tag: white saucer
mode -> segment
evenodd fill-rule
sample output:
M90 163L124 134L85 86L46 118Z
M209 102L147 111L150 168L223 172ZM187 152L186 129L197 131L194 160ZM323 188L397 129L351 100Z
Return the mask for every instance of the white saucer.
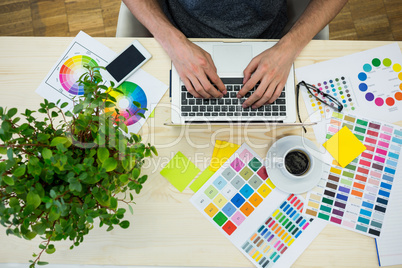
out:
M319 150L315 144L309 140L301 136L287 136L280 139L272 145L267 154L265 161L265 166L270 179L276 187L285 192L297 194L306 192L316 186L321 178L324 166L320 154ZM286 169L283 163L283 159L286 152L294 149L300 149L309 153L310 157L310 168L307 173L299 177L291 175Z

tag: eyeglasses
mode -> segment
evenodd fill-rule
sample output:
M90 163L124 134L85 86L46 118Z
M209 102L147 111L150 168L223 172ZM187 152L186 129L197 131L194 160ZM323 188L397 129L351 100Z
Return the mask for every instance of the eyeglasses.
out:
M300 117L299 106L299 94L300 88L301 86L305 87L310 94L318 100L323 103L335 110L335 111L340 112L343 110L343 104L334 97L331 95L324 92L312 85L305 82L306 81L302 81L298 83L296 87L297 91L297 102L296 100L297 108L297 112L300 123L302 121ZM306 128L303 126L305 133L307 132Z

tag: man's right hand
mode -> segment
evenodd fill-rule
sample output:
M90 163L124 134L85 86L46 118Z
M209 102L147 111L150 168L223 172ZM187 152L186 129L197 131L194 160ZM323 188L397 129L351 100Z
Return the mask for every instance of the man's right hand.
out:
M186 39L183 39L175 45L168 48L167 51L181 79L190 93L197 98L220 98L227 93L225 86L217 74L217 70L213 62L211 55L195 44Z

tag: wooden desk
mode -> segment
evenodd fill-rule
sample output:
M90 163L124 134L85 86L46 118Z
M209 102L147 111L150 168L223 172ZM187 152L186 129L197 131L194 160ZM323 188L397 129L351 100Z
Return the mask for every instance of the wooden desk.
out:
M209 128L205 127L189 128L164 126L170 119L169 101L167 92L155 112L155 118L150 119L141 131L145 142L150 142L158 148L159 157L153 159L143 171L150 177L141 194L135 197L134 215L127 214L126 219L130 220L131 226L126 230L116 228L110 232L106 232L106 228L95 227L85 239L83 245L69 251L70 241L55 242L57 251L52 255L44 255L43 260L53 263L121 265L201 266L252 267L253 265L211 224L188 201L193 193L188 189L180 193L158 173L177 151L181 151L202 170L208 166L216 138L240 144L246 141L263 158L270 147L279 137L291 134L301 134L301 128L284 127L275 129L217 127ZM48 72L69 44L73 38L11 37L0 37L0 85L1 89L0 106L37 109L42 98L34 92ZM296 262L296 267L327 266L349 266L374 267L378 266L374 239L332 225L328 225ZM312 41L303 51L295 63L295 68L388 44L388 42L327 41ZM0 262L26 263L31 257L32 252L38 252L39 239L29 241L6 235L4 227L0 227ZM154 57L143 68L168 85L170 63L170 59L154 39L139 39ZM133 40L128 38L96 38L118 53ZM313 139L313 132L309 131L307 138Z

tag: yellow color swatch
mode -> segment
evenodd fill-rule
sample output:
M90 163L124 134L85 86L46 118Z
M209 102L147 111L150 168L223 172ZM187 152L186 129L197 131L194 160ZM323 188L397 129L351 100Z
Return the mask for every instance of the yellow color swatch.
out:
M216 140L215 142L215 146L213 152L209 169L211 170L209 171L217 171L231 156L231 155L241 146L236 144L230 143L226 141Z
M363 152L367 149L354 134L345 126L329 139L323 145L339 164L340 166L345 167Z

